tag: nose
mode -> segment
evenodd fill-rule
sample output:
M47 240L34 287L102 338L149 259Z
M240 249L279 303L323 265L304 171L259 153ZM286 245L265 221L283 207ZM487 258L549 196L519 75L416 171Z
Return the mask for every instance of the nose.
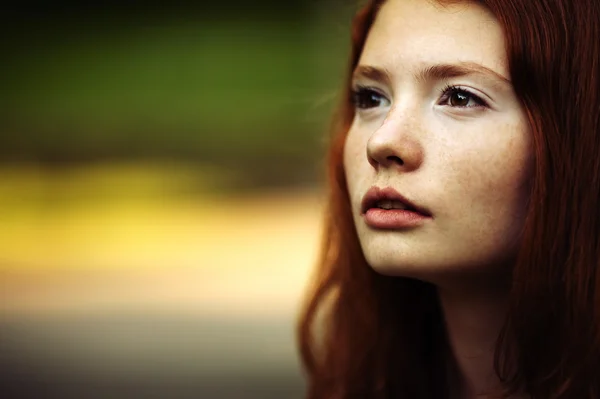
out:
M407 117L406 113L390 111L391 112L381 126L372 134L367 143L367 155L369 162L375 169L384 168L398 168L404 171L410 171L418 168L421 164L423 160L423 148L418 136L420 128L416 118L412 117Z

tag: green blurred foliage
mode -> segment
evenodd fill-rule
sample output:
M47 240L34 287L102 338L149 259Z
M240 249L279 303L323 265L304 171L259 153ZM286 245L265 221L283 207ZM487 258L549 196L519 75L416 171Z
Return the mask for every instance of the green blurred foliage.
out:
M292 184L313 179L319 168L328 119L343 75L349 41L349 22L354 6L331 0L303 4L289 10L282 8L271 13L250 15L235 11L212 18L210 14L176 13L149 20L125 18L108 20L90 26L74 23L50 22L13 39L8 61L2 66L4 93L1 99L3 130L0 153L3 160L28 159L57 162L123 158L180 158L235 171L246 184Z

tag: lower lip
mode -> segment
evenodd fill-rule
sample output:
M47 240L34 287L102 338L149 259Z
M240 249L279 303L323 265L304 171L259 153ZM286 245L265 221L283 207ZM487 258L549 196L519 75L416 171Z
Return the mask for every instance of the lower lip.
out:
M407 210L395 209L385 210L387 209L371 208L364 215L366 224L371 227L381 229L398 229L418 226L424 223L430 217L417 212Z

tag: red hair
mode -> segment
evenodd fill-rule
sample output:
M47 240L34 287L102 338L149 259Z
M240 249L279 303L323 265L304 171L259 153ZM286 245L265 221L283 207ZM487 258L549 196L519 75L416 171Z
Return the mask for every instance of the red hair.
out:
M532 134L535 162L529 204L519 256L513 270L509 312L496 347L495 370L506 386L506 393L525 392L536 398L600 398L600 281L600 35L600 2L596 0L480 0L496 17L504 29L508 61L514 89L527 114ZM377 274L367 263L361 251L351 214L342 159L343 145L354 115L350 91L351 73L357 64L368 33L383 0L372 0L356 14L352 27L352 52L341 104L334 120L328 167L329 194L321 255L308 299L299 323L300 350L308 379L308 398L447 398L448 394L447 364L449 353L442 316L434 286L420 281Z

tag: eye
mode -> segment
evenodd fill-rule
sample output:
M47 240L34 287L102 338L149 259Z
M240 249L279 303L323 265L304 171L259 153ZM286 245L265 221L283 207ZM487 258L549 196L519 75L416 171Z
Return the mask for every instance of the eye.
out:
M487 103L478 96L465 89L454 86L448 86L442 90L442 96L439 105L443 105L452 107L457 108L471 108L488 107Z
M352 102L357 109L365 109L376 108L382 106L387 105L389 102L386 97L381 94L375 90L371 88L360 86L352 90L352 96L351 98Z

